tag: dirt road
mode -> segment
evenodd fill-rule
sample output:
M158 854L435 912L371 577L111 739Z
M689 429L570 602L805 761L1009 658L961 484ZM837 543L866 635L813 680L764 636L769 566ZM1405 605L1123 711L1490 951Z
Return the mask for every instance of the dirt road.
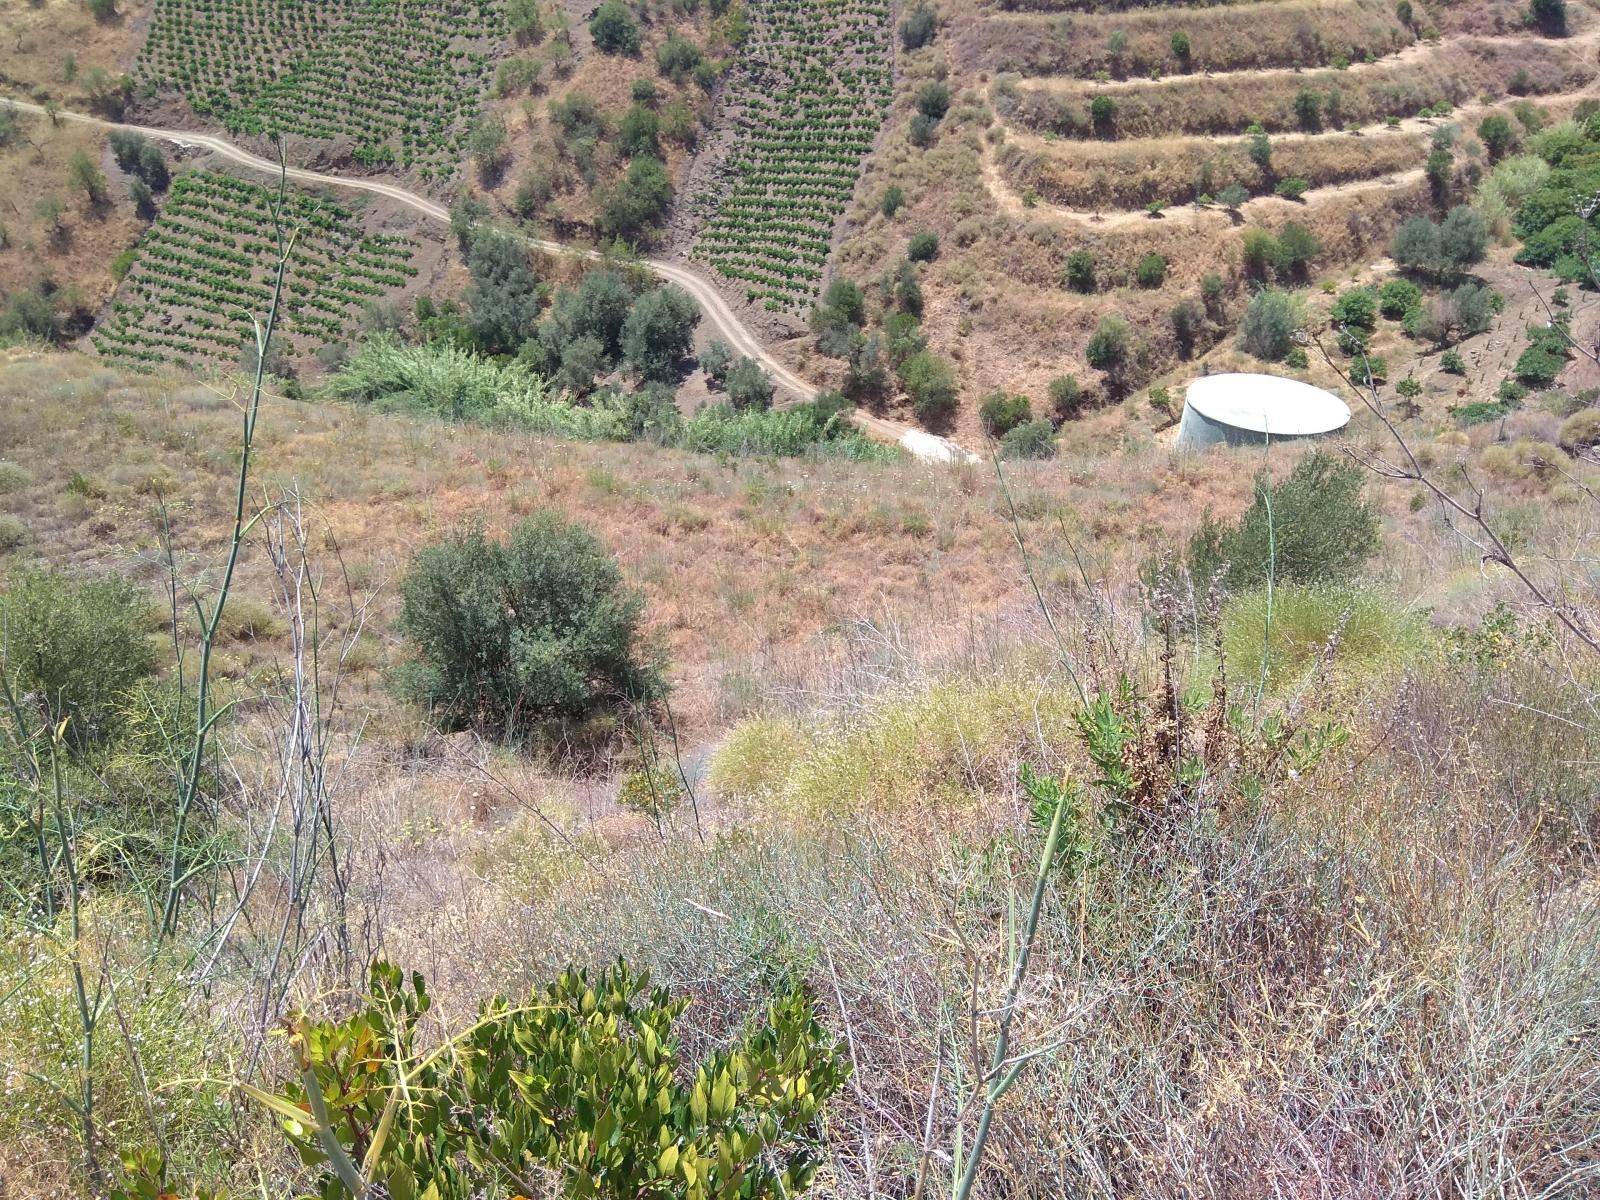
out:
M657 276L679 287L695 299L714 331L738 353L760 362L780 387L800 400L811 397L819 390L789 369L747 328L708 279L684 263L646 257L640 261ZM247 169L271 175L279 174L280 165L249 152L223 138L209 134L110 121L88 114L56 110L53 118L109 128L126 130L182 146L206 151ZM901 422L858 412L853 416L857 426L872 437L898 444L914 457L931 462L971 461L974 456L951 441ZM345 176L292 167L282 168L293 181L369 192L392 200L438 222L449 222L449 209L426 197L378 179ZM546 239L529 238L529 243L548 252L580 254L590 258L600 257L592 250ZM16 99L0 99L0 106L39 116L50 116L44 107Z

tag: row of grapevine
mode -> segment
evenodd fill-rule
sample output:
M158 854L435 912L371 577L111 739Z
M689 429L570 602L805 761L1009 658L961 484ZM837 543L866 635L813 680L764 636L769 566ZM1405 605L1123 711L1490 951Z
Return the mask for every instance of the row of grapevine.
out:
M448 179L463 155L463 138L493 71L492 53L507 31L499 0L444 0L426 5L396 0L157 0L136 69L137 78L149 89L179 91L196 113L218 119L232 134L276 133L348 145L351 157L362 163L413 169L425 180Z
M799 311L814 301L827 263L835 226L851 197L865 156L870 152L889 105L893 87L892 11L882 0L812 0L800 6L776 0L752 0L752 32L726 102L735 116L738 144L727 165L733 181L699 231L694 253L726 278L745 284L747 298L774 311Z
M160 216L139 242L134 265L120 287L108 315L90 338L99 353L145 369L166 365L191 368L206 362L234 362L270 300L270 278L277 250L272 232L276 191L220 172L191 172L177 177ZM415 275L410 238L391 234L365 234L351 211L329 199L293 192L286 199L284 225L296 234L281 305L283 337L312 345L344 336L360 306L402 287Z

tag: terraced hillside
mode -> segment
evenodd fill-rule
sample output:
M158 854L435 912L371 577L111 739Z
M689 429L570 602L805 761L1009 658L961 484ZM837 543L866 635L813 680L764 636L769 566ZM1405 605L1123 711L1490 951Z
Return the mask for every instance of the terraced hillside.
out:
M221 173L202 170L178 176L158 219L137 244L134 262L91 342L102 355L141 368L237 363L257 319L268 310L276 248L273 232L274 190ZM363 305L391 295L419 274L416 242L400 233L366 232L355 211L324 198L293 192L287 196L284 229L295 234L281 304L281 346L290 353L343 339Z
M776 312L800 312L816 298L834 238L835 227L853 193L862 163L878 134L893 89L892 12L887 0L813 0L800 6L776 0L756 0L750 5L751 33L738 68L727 87L723 120L735 129L735 145L722 167L722 179L702 205L707 215L692 252L745 295L746 300Z
M449 179L463 156L463 139L493 70L492 55L506 34L503 6L496 0L448 0L425 4L382 0L156 0L134 75L146 89L181 96L195 115L218 121L233 135L278 132L314 142L321 153L371 167L413 170L423 181Z
M894 125L853 209L838 259L841 271L865 285L913 274L920 280L921 332L952 364L963 396L956 427L978 438L977 401L997 389L1030 395L1035 415L1062 417L1129 394L1232 336L1252 293L1264 286L1304 288L1384 257L1399 223L1471 200L1476 183L1513 142L1595 100L1600 24L1590 0L1573 0L1541 26L1516 4L1379 0L1248 0L1242 3L1150 3L1143 0L998 0L984 4L940 3L935 35L902 55ZM917 127L920 99L932 87L949 92L948 112L932 131ZM1129 334L1112 361L1092 342L1106 317L1124 320ZM1276 263L1262 260L1261 247L1288 247ZM889 313L869 320L891 337Z

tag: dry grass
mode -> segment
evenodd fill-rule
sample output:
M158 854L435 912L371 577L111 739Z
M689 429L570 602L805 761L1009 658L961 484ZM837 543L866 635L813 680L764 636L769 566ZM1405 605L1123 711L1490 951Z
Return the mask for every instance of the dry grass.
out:
M1392 54L1413 42L1415 35L1395 18L1392 4L1379 0L1327 3L1322 0L1265 0L1259 3L1177 8L1144 8L1128 12L1061 15L975 13L955 26L954 64L965 73L1014 71L1031 76L1058 75L1088 77L1100 71L1131 76L1184 69L1171 50L1171 32L1180 28L1189 34L1192 48L1189 69L1208 72L1291 66L1320 67L1342 56L1349 62ZM1119 60L1112 57L1107 44L1113 31L1126 35L1126 46Z
M1207 139L1171 139L1062 145L1016 136L1008 137L998 156L1007 176L1019 192L1030 189L1044 202L1077 210L1133 210L1155 202L1166 204L1190 203L1202 195L1214 196L1235 182L1254 195L1270 192L1276 178L1301 178L1316 188L1413 169L1426 157L1426 143L1417 133L1378 133L1374 136L1330 134L1324 136L1281 139L1274 144L1271 177L1251 160L1246 146Z
M1456 106L1482 96L1501 97L1516 76L1525 75L1528 95L1567 92L1584 86L1594 77L1593 65L1579 48L1541 40L1491 41L1467 38L1444 43L1419 54L1361 69L1299 73L1238 73L1223 77L1181 77L1103 87L1088 83L1039 88L1025 82L1015 86L1015 109L1001 105L1007 116L1030 129L1086 137L1093 131L1087 110L1093 96L1104 93L1116 103L1110 134L1119 139L1190 134L1232 134L1258 123L1269 132L1302 129L1294 107L1296 95L1310 89L1328 110L1332 94L1338 96L1336 126L1371 124L1390 117L1405 118L1443 103Z
M0 243L0 295L47 282L67 290L66 306L88 314L96 313L117 285L111 266L118 255L133 244L143 227L127 197L126 185L106 148L104 136L91 128L71 123L52 125L47 118L16 116L17 132L9 144L0 147L0 225L6 232ZM68 178L68 163L78 150L89 155L109 181L108 202L95 206ZM36 209L42 199L54 196L65 205L61 234L56 234Z
M116 76L128 69L150 0L122 0L116 18L98 22L80 0L0 0L0 28L6 32L0 39L0 82L8 94L23 94L39 103L51 98L63 107L87 107L87 97L82 87L85 75L95 67ZM66 79L69 57L76 68L74 79Z

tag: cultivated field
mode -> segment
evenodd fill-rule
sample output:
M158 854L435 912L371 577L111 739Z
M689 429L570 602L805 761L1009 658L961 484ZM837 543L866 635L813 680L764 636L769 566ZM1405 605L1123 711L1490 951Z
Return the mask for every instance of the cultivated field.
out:
M278 195L271 188L216 171L180 174L156 222L138 243L135 261L91 342L102 355L148 369L173 366L188 368L211 362L237 363L254 325L269 306L278 247L273 228ZM417 275L415 239L400 233L367 232L354 210L322 197L290 191L281 219L284 238L291 238L282 302L284 346L304 352L345 337L362 306L395 294Z
M450 179L464 155L464 136L493 70L493 56L506 34L503 7L492 0L450 0L436 4L410 4L397 0L335 0L331 3L301 3L296 0L157 0L134 73L142 89L160 95L179 95L196 117L219 122L233 135L281 134L310 143L310 154L372 168L413 172L424 182Z
M698 205L708 216L694 245L693 255L713 268L750 302L778 312L800 312L815 300L833 246L836 224L854 191L863 160L874 145L892 90L893 68L891 9L883 0L832 0L796 6L762 0L751 5L752 31L741 62L727 88L722 119L737 132L717 180Z

